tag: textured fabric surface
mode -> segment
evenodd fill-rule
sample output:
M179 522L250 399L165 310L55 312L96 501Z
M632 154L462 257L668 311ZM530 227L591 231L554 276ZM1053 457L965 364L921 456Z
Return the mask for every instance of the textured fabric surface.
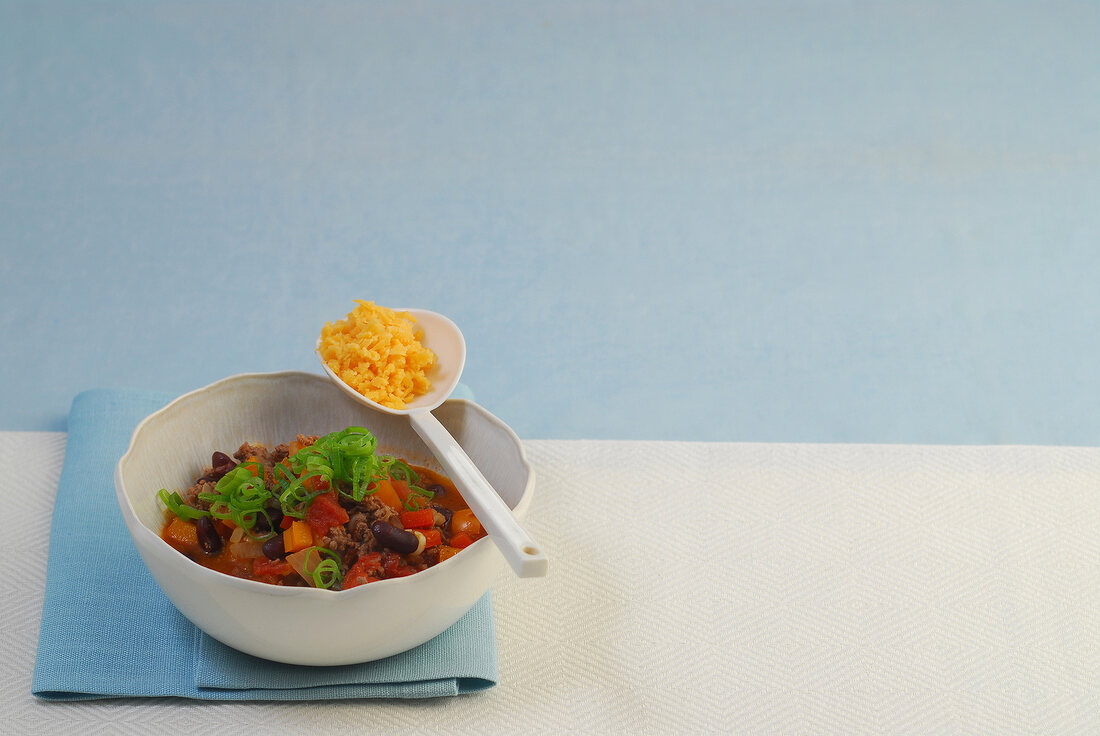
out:
M53 512L42 621L32 691L40 697L59 700L119 696L176 696L204 699L270 699L289 700L380 697L433 697L477 691L493 685L497 676L495 638L488 594L450 629L422 646L380 661L341 667L302 667L272 663L243 654L210 639L186 620L159 590L133 546L118 509L113 482L113 468L127 446L136 423L170 399L162 394L122 390L95 390L77 395L70 414L67 448Z
M1100 450L1073 448L864 446L542 441L524 442L539 479L526 525L551 557L551 575L541 580L517 580L504 570L492 588L501 669L499 686L465 698L284 703L210 703L151 699L58 704L35 700L29 692L44 567L46 525L64 445L63 434L0 433L0 461L8 468L25 462L43 470L30 479L0 479L0 499L28 498L29 523L0 536L0 553L29 557L28 565L13 567L17 593L1 598L3 685L0 719L21 734L53 728L126 734L240 731L251 723L281 733L744 733L759 734L1096 733L1100 728Z

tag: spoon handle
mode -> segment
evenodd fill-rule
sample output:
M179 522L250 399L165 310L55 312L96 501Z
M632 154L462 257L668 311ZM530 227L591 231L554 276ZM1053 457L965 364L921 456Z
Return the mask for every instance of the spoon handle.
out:
M430 411L418 411L409 415L413 428L435 455L493 541L519 577L541 577L547 575L548 559L515 518L511 511L455 439Z

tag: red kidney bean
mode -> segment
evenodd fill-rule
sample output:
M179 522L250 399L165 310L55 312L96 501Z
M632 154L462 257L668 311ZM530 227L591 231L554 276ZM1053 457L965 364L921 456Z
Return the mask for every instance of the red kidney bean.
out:
M282 535L277 535L263 543L261 549L264 555L269 559L273 560L283 558L285 554L284 542Z
M207 515L199 518L196 524L198 541L201 548L208 554L215 554L220 551L223 545L223 541L212 521Z
M433 493L433 498L436 498L445 496L447 492L445 487L439 484L432 484L428 486L424 489Z
M415 535L403 529L398 528L384 521L376 521L371 526L372 533L379 544L386 548L402 554L407 554L415 551L419 545L419 541Z
M236 462L228 455L219 451L215 451L212 455L212 459L211 463L213 468L218 469L224 469L226 472L236 466Z
M257 513L253 527L253 531L259 534L265 534L275 529L281 522L283 518L283 513L281 509L275 508L266 508L263 513Z
M211 470L198 480L218 481L227 473L235 467L237 463L229 456L216 450L212 455L211 462Z

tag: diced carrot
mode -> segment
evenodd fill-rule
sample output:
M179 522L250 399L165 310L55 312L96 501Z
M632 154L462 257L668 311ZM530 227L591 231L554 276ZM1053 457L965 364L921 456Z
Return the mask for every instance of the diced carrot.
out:
M411 491L408 485L405 481L395 478L390 478L389 480L400 500L404 503L407 499Z
M423 509L428 505L428 501L426 497L419 494L414 494L406 481L391 477L390 481L402 503L402 509L410 508L415 509Z
M462 532L451 537L451 546L462 549L472 544L474 540L468 533Z
M248 469L253 476L258 476L260 470L264 467L257 456L249 456L244 463L253 464L248 466Z
M309 523L304 521L294 520L289 527L284 533L284 551L288 553L297 552L313 545L313 538Z
M285 458L271 467L270 479L271 483L278 482L286 482L296 477L290 465L289 459Z
M197 529L195 524L176 517L168 525L164 531L164 538L171 546L180 551L186 553L194 552L198 547Z
M434 529L427 529L420 532L425 537L425 548L430 548L441 544L442 539L440 530L432 528Z
M288 443L288 454L293 455L305 448L313 445L317 437L313 436L307 436L299 434L296 439Z
M404 507L401 499L396 492L392 483L390 480L383 480L378 482L375 486L374 494L378 499L398 512L404 511Z
M434 524L435 512L430 509L422 509L415 511L408 511L400 513L400 520L405 529L430 529Z

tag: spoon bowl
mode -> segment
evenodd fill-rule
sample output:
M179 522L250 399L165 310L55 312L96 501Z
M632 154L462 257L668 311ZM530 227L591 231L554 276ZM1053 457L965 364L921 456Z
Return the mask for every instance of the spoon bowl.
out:
M436 354L436 361L428 376L433 388L409 402L404 409L397 409L384 406L366 397L337 376L322 358L322 364L326 372L341 389L360 402L391 414L404 415L435 409L447 399L459 382L464 366L466 355L465 341L462 333L455 323L443 315L431 311L415 309L397 309L393 311L407 313L412 316L419 328L423 331L422 344Z
M415 309L395 309L411 316L423 333L421 343L436 354L436 362L428 376L433 387L426 393L407 403L404 409L395 409L371 400L341 379L322 358L321 363L328 376L346 393L357 401L376 410L390 414L407 416L414 430L432 451L488 534L519 577L541 577L547 574L549 560L518 522L496 491L457 442L431 412L452 393L461 376L466 356L465 340L458 326L445 316L431 311Z

